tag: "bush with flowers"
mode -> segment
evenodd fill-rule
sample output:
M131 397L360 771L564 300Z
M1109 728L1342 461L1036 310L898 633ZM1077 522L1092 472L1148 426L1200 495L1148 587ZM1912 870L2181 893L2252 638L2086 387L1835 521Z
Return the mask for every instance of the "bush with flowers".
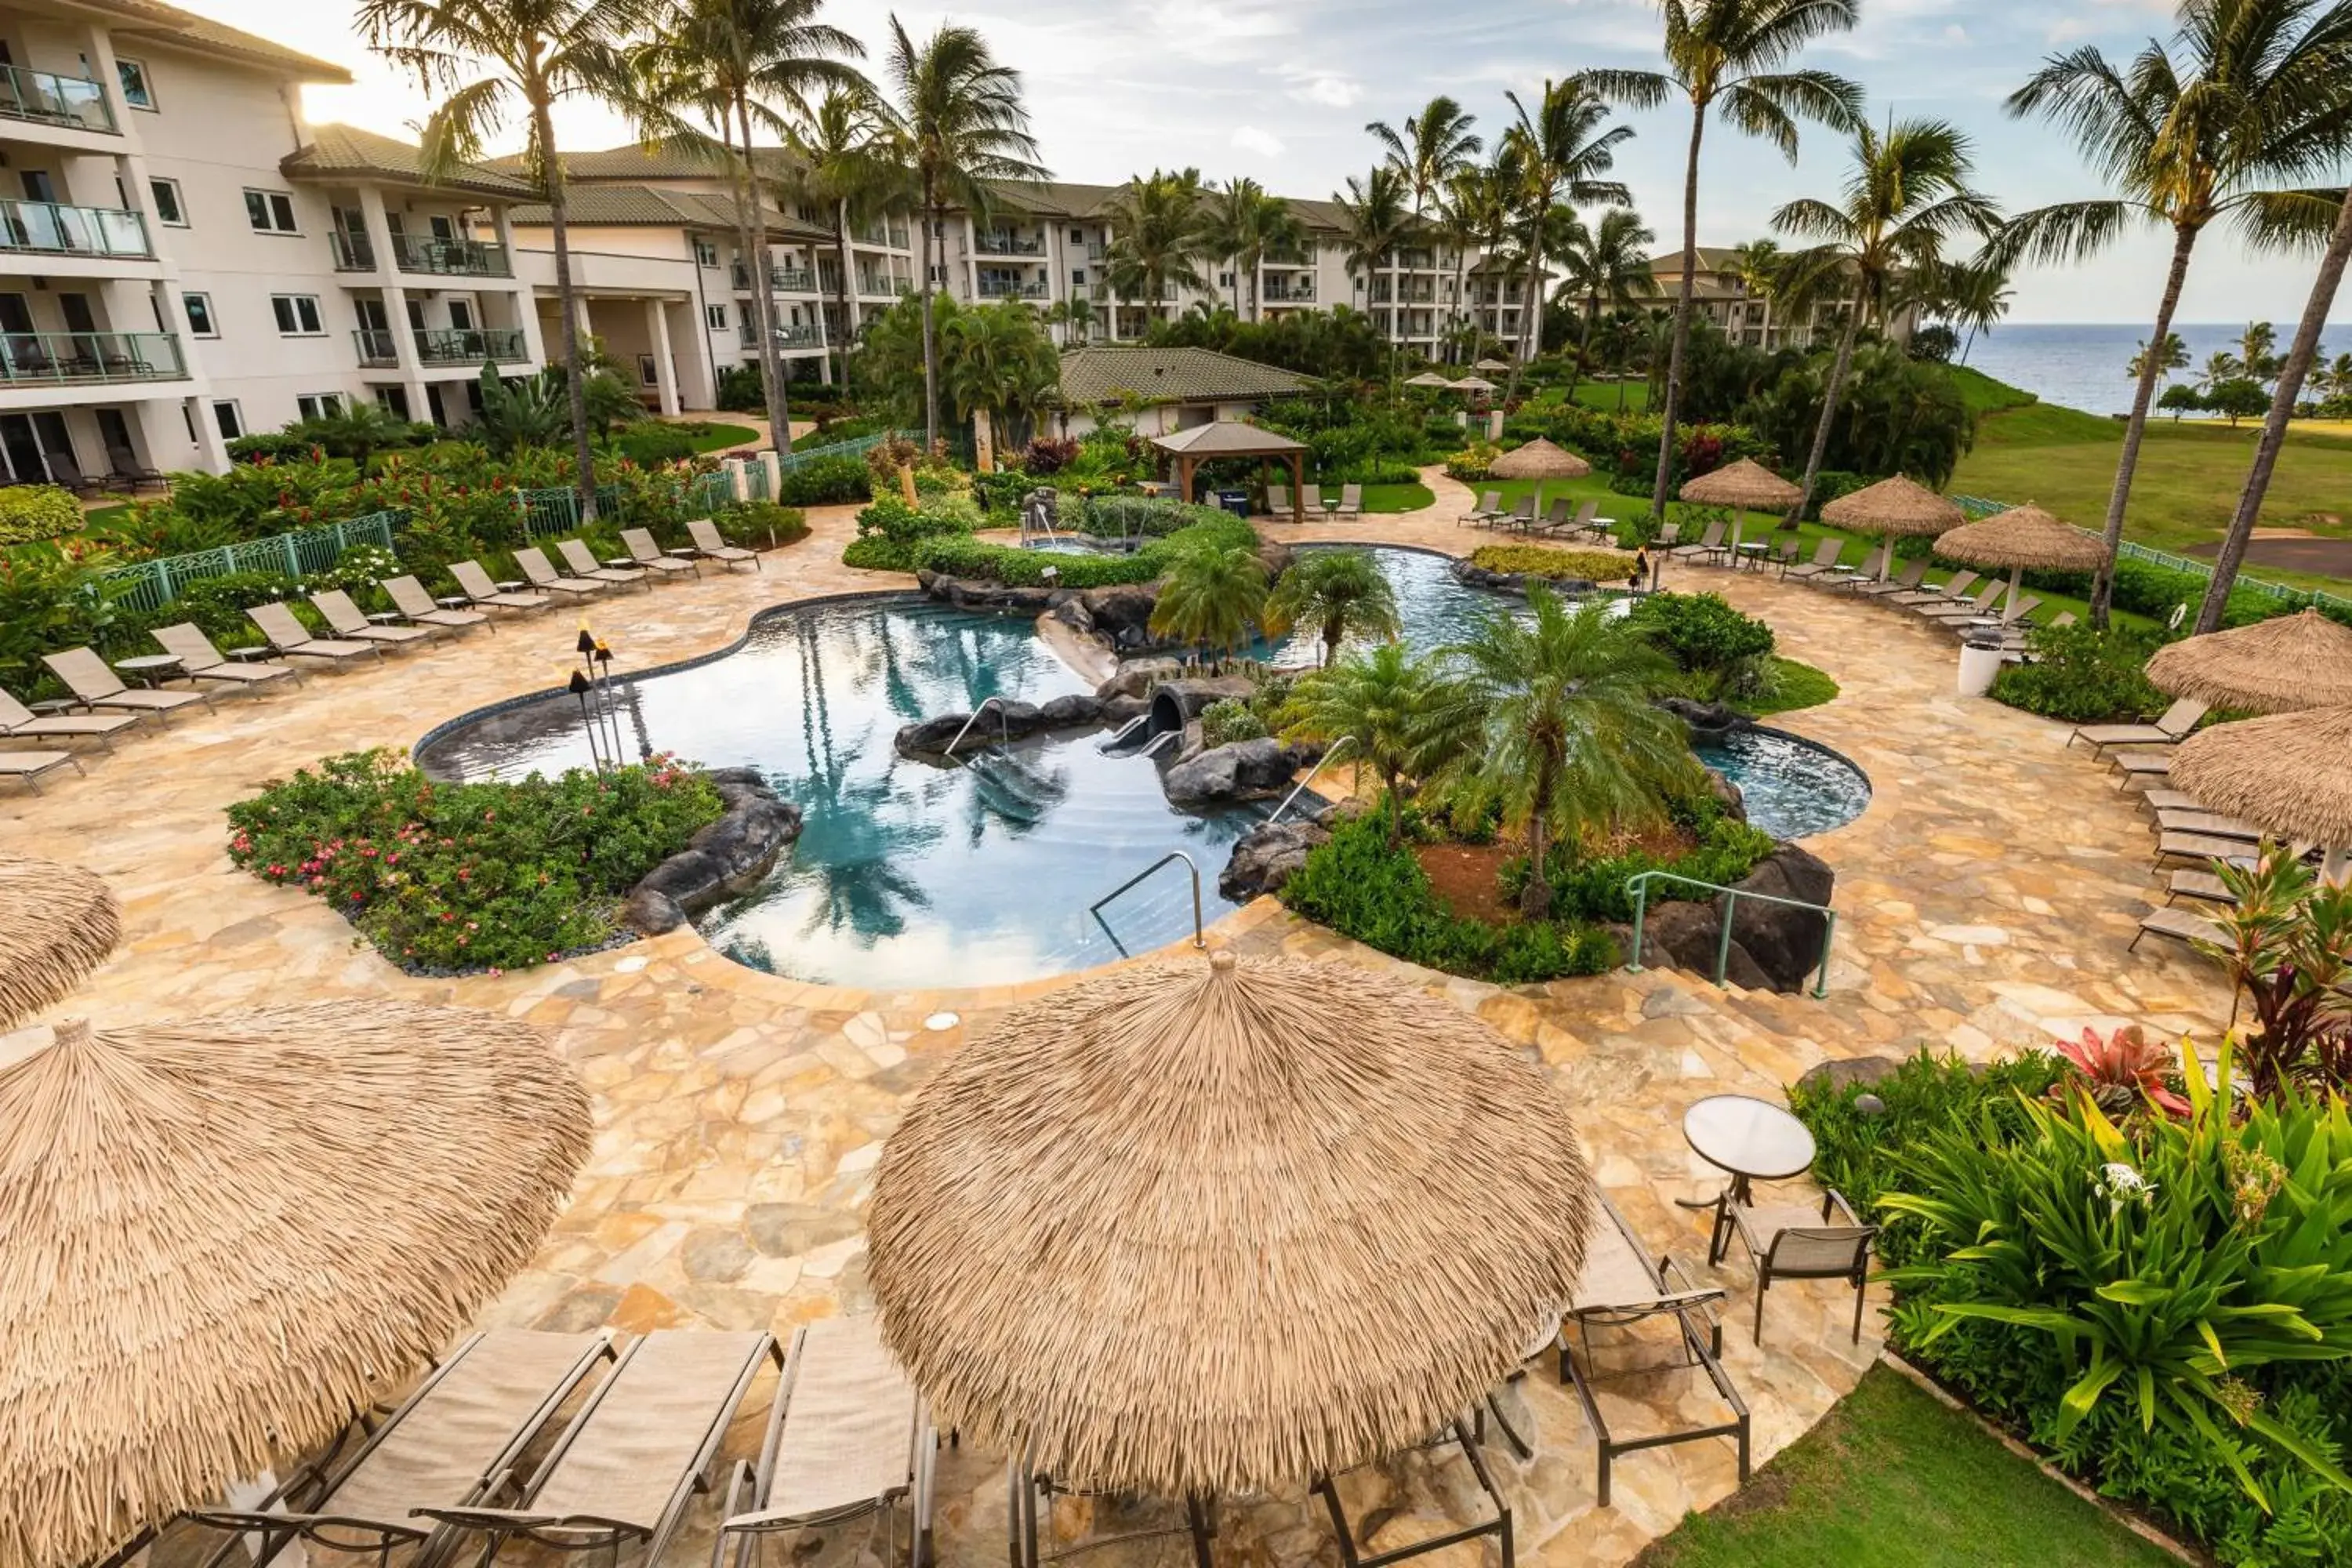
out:
M602 773L574 768L552 779L535 773L520 781L450 784L429 779L398 754L383 749L331 757L228 808L232 862L271 882L299 889L328 901L390 961L415 972L520 969L608 944L622 934L621 900L635 883L723 812L719 795L700 773L667 755Z

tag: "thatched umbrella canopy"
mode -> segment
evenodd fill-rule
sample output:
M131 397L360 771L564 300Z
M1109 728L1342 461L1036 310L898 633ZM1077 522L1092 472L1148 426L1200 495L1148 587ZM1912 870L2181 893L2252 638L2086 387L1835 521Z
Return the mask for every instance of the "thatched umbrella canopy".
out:
M37 858L0 853L0 1032L7 1029L40 1009L63 998L110 953L120 940L120 909L101 878L80 867Z
M1823 521L1855 531L1892 537L1942 533L1965 522L1966 515L1957 503L1898 473L1826 503L1820 513ZM1880 576L1883 581L1891 563L1891 550L1880 551Z
M1490 468L1491 476L1503 479L1533 479L1538 480L1536 501L1539 512L1543 502L1542 481L1552 479L1575 479L1588 476L1592 470L1588 461L1543 437L1537 437L1502 456Z
M2007 602L2015 605L2022 570L2095 571L2105 560L2105 548L2097 537L2064 522L2031 502L2004 510L1980 521L1965 524L1937 536L1934 548L1937 555L1975 566L2007 567L2011 573Z
M96 1033L79 1021L20 1033L0 1047L0 1316L9 1344L0 1362L0 1565L50 1568L96 1558L178 1510L219 1500L227 1485L319 1443L443 1345L528 1259L562 1207L591 1140L589 1104L575 1075L529 1026L488 1013L395 1003L338 1002L269 1008Z
M869 1270L889 1344L949 1423L1018 1454L1033 1445L1037 1468L1062 1480L1173 1498L1265 1489L1335 1471L1421 1441L1517 1366L1529 1336L1577 1279L1593 1185L1566 1111L1543 1072L1482 1022L1418 990L1342 962L1249 961L1220 952L1203 962L1120 970L1014 1010L925 1085L886 1144L869 1216Z
M2340 880L2345 851L2352 848L2352 770L2345 760L2352 754L2352 707L2294 712L2211 726L2183 742L2176 751L2170 777L2173 786L2194 796L2206 809L2238 816L2283 840L2313 842L2330 848L2329 875Z
M1473 375L1449 384L1453 390L1478 395L1491 394L1497 389L1495 384L1477 375Z
M2265 713L2278 713L2313 708L2352 707L2352 631L2308 607L2293 615L2187 638L2160 648L2146 666L2148 681L2171 696L2200 699L2221 707Z
M1481 359L1475 363L1473 369L1480 373L1508 373L1512 368L1510 362L1488 357Z
M1403 385L1429 388L1450 388L1454 384L1445 377L1433 372L1426 372L1405 379Z
M1781 510L1796 504L1801 496L1801 487L1783 479L1751 458L1742 458L1685 482L1677 493L1680 500L1689 503L1759 510Z

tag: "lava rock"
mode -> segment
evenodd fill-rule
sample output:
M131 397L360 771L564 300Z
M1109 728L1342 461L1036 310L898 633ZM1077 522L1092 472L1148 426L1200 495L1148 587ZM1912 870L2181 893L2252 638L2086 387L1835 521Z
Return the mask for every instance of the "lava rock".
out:
M1255 694L1255 684L1243 676L1161 680L1151 691L1154 732L1180 729L1213 702L1228 700L1246 700Z
M1097 696L1107 700L1115 698L1142 698L1148 696L1152 687L1160 681L1180 677L1184 668L1181 661L1172 658L1154 658L1123 661L1115 675L1097 688Z
M1824 1061L1800 1076L1795 1088L1807 1092L1841 1091L1854 1085L1875 1085L1895 1076L1902 1064L1895 1059L1882 1056L1866 1056Z
M1692 741L1702 743L1717 741L1732 732L1754 728L1753 722L1724 704L1703 702L1677 697L1655 699L1655 705L1683 719L1690 729Z
M1148 625L1157 603L1158 590L1150 584L1120 584L1085 590L1079 595L1096 627L1112 637L1120 647L1149 643Z
M1819 912L1752 900L1739 900L1732 927L1735 944L1746 951L1772 979L1775 990L1801 991L1818 967L1828 921ZM1735 886L1740 890L1825 906L1830 904L1834 887L1834 871L1817 857L1795 844L1783 844Z
M1039 710L1041 725L1045 728L1058 728L1097 724L1102 721L1104 704L1097 696L1084 693L1070 693L1049 700Z
M926 571L918 573L918 581L929 597L964 608L1015 610L1042 615L1071 591L1053 588L1008 585L992 582L968 580Z
M1305 752L1268 736L1215 747L1166 771L1161 783L1171 803L1188 805L1260 797L1287 786L1296 769L1304 764Z
M782 850L800 836L804 822L799 808L778 798L758 773L749 769L729 769L709 775L730 809L696 834L686 848L664 860L637 883L625 900L624 917L631 928L656 936L675 929L695 914L753 885L772 868Z
M1329 841L1330 832L1319 824L1307 820L1293 820L1276 824L1260 824L1237 841L1217 884L1222 896L1237 903L1263 895L1278 893L1313 849Z
M1016 700L1000 700L985 707L974 723L971 713L940 714L900 728L895 743L901 753L942 753L970 724L969 739L982 736L992 739L1012 739L1024 737L1045 727L1043 710L1036 705Z
M1675 901L1652 906L1647 911L1643 928L1643 950L1640 961L1648 967L1671 967L1713 977L1719 949L1719 920L1716 904ZM1754 990L1788 990L1795 987L1780 986L1736 939L1728 951L1724 978L1727 983ZM1624 931L1620 946L1631 948L1631 931Z
M1721 806L1725 816L1735 821L1745 823L1748 819L1741 789L1713 767L1704 769L1709 792Z
M1148 699L1139 696L1117 696L1102 700L1100 714L1101 721L1113 727L1121 726L1150 710L1150 704Z

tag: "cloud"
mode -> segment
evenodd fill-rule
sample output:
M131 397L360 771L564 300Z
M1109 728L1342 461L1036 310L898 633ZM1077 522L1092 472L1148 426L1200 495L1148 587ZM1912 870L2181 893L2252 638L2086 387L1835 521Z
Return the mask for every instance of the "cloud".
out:
M2088 19L2074 16L2060 17L2045 30L2045 41L2053 47L2086 37L2099 30Z
M1286 144L1275 135L1255 126L1244 124L1235 128L1231 134L1230 142L1234 149L1268 158L1277 157L1285 152Z
M1957 23L1947 25L1941 36L1944 42L1957 46L1964 46L1969 41L1968 33L1962 26Z
M1278 68L1279 73L1290 80L1289 96L1299 101L1328 108L1349 108L1363 98L1363 86L1351 79L1330 72L1289 66Z

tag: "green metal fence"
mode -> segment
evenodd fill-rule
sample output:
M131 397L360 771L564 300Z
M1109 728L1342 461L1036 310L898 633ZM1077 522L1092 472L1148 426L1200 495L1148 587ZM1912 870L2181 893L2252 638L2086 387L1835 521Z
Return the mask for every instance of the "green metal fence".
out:
M796 468L810 461L824 458L843 457L859 457L888 437L887 434L877 434L793 451L780 458L780 466L786 468Z
M352 547L364 543L391 549L394 529L404 514L388 510L324 526L181 555L153 559L111 569L100 580L120 605L129 610L154 611L174 601L190 583L247 573L268 573L299 576L327 571Z
M2322 592L2273 582L2241 573L2232 589L2264 595L2289 605L2315 607L2352 623L2352 599ZM2209 580L2214 571L2211 563L2156 549L2127 540L2120 542L2118 553L2122 558L2134 560ZM2010 509L2009 504L1977 496L1957 495L1950 498L1972 518L1990 517Z

